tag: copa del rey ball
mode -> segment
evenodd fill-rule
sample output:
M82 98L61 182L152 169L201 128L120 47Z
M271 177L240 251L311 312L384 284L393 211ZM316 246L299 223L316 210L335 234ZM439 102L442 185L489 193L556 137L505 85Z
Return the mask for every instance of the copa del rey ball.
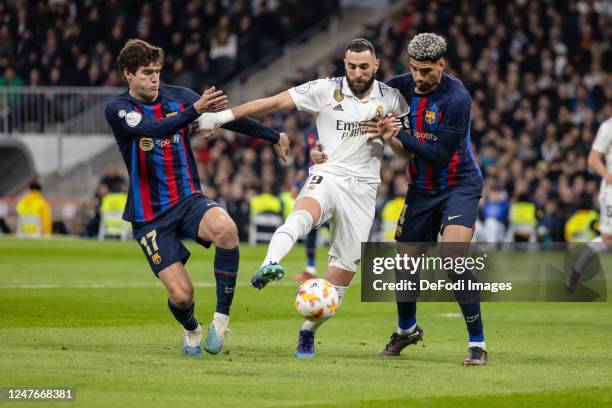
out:
M338 304L338 295L334 286L325 279L309 279L300 285L297 291L295 303L296 310L306 319L313 321L323 318L327 318L335 314Z

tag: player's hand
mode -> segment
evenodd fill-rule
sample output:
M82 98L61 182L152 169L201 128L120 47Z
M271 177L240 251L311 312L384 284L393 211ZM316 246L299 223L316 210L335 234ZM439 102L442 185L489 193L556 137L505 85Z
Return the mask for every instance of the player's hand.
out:
M310 156L311 160L316 164L318 164L325 163L328 159L328 155L324 152L323 151L323 147L320 141L317 141L313 149L312 148L310 152Z
M607 183L612 184L612 173L606 172L604 179L605 179Z
M385 117L375 117L368 121L365 121L360 124L362 131L368 135L368 141L372 141L376 139L387 141L396 136L399 131L399 127L395 117L393 114L389 114Z
M290 142L288 136L284 133L280 133L280 137L278 142L274 145L274 149L276 153L283 162L283 163L287 163L289 150L290 146Z
M227 95L224 95L223 91L217 90L214 86L204 91L199 100L194 103L194 107L198 113L202 114L206 112L216 112L222 110L226 108L228 103L228 99Z
M376 139L380 139L386 141L390 140L398 134L400 129L394 114L389 114L385 117L376 117L368 121L361 122L361 129L368 135L368 141L372 141Z

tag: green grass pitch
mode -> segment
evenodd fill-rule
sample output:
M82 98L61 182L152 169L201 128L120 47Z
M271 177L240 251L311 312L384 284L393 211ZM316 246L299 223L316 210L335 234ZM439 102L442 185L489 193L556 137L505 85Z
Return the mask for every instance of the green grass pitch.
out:
M338 314L321 328L316 338L317 358L313 361L295 361L294 352L301 320L292 307L296 285L290 277L257 293L248 283L265 253L265 247L241 247L241 269L230 326L232 330L222 354L193 359L180 357L181 329L166 308L165 291L150 272L137 243L99 242L72 240L20 240L0 238L0 387L76 387L76 402L68 406L99 407L237 406L244 407L302 406L367 407L450 407L545 406L549 407L608 406L612 403L612 303L486 303L482 307L490 359L488 367L460 367L466 352L466 332L457 305L450 303L420 303L418 319L425 331L424 343L406 349L400 358L382 359L377 356L395 325L395 306L391 303L361 303L358 281L350 288ZM187 266L196 287L197 317L206 324L211 319L215 301L212 261L214 252L189 244L192 256ZM305 253L300 246L283 262L291 275L302 271ZM319 265L325 265L326 253L322 248L318 253ZM26 404L0 403L7 406L44 406L40 403Z

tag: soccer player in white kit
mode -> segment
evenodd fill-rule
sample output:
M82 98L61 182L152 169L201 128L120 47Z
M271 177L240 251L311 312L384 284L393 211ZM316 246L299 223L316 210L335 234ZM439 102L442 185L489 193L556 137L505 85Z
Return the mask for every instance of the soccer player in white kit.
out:
M344 60L346 76L307 82L271 97L256 100L226 111L202 115L199 121L200 129L209 129L245 116L260 115L289 110L295 108L315 115L321 149L315 152L315 164L309 170L309 176L297 199L293 212L287 218L284 224L275 231L260 270L252 279L252 285L261 290L268 282L280 280L285 274L280 263L300 237L326 222L330 223L330 242L327 280L335 286L341 300L359 265L361 254L361 242L367 242L375 213L375 202L380 179L380 168L385 144L380 138L370 140L361 125L377 116L383 117L390 113L400 118L408 114L409 109L404 99L397 90L375 80L379 64L373 45L365 39L353 39L346 47ZM301 358L314 358L314 334L323 321L305 321L300 332L296 357Z
M589 167L594 171L602 178L601 182L599 195L600 207L600 236L589 242L588 246L581 254L573 266L570 274L566 282L566 287L569 293L573 293L576 289L580 277L590 260L599 253L607 250L612 243L612 116L600 125L594 142L587 160Z

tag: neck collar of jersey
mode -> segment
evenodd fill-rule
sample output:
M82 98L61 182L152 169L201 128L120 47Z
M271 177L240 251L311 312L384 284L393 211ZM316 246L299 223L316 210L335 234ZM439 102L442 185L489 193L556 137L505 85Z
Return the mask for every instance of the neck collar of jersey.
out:
M352 97L360 101L365 102L371 99L380 98L383 96L380 87L380 83L376 79L373 81L372 88L369 93L364 98L360 99L357 98L349 87L348 82L346 76L342 77L341 91L344 95Z

